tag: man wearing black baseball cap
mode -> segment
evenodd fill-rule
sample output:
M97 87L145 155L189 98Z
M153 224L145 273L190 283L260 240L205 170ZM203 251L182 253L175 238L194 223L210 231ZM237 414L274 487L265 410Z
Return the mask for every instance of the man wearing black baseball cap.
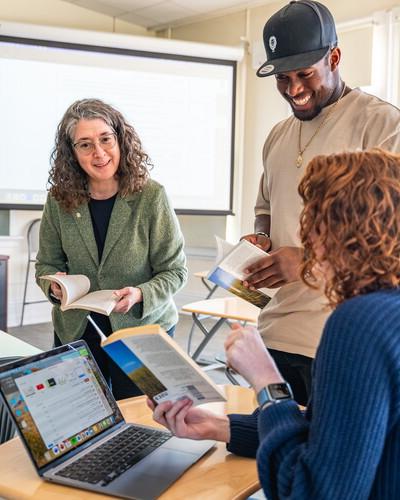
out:
M267 61L257 70L257 76L263 77L307 67L316 63L326 56L329 50L337 46L337 37L334 20L329 10L323 5L317 2L300 0L291 2L271 17L265 25L263 34L264 44L267 55Z
M246 286L257 288L267 287L280 289L260 314L258 328L284 378L292 387L295 399L302 404L307 404L311 383L311 364L317 348L325 321L330 312L325 305L322 281L319 290L310 290L300 280L299 270L302 252L298 235L300 213L302 208L297 186L309 161L316 155L377 147L394 152L400 152L400 111L393 106L360 90L347 87L340 77L339 68L341 56L333 16L322 3L306 0L298 0L289 3L273 15L265 24L263 36L267 59L257 72L258 77L275 76L278 91L291 107L293 115L275 126L268 136L263 149L264 168L255 209L255 232L243 237L267 250L270 254L250 267Z

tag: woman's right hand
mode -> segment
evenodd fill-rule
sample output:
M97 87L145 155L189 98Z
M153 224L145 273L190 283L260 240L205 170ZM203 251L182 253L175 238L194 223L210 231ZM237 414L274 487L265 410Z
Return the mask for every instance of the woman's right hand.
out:
M228 416L219 416L207 410L193 407L193 401L186 399L181 400L174 403L167 401L156 405L148 398L147 403L149 407L153 412L153 417L155 421L166 427L176 436L182 438L187 438L196 440L209 439L225 442L230 442L230 429Z
M56 283L55 282L51 282L50 286L50 290L52 294L56 299L61 301L62 295L62 290L60 286ZM68 273L64 272L57 272L56 275L65 275Z

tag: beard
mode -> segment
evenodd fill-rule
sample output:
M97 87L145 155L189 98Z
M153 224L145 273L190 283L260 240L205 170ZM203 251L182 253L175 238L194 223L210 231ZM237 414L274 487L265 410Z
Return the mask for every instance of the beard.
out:
M289 100L289 103L293 113L296 118L302 121L310 121L320 114L323 108L323 106L319 105L317 105L313 108L309 110L305 111L301 111L294 109L294 108Z

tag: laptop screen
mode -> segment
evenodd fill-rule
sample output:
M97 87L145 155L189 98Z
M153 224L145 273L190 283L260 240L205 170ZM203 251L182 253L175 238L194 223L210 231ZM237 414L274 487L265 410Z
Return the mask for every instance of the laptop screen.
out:
M38 468L45 466L73 449L83 445L96 436L124 420L108 387L84 341L77 341L45 353L15 362L0 369L0 387L3 397L11 411L34 461Z

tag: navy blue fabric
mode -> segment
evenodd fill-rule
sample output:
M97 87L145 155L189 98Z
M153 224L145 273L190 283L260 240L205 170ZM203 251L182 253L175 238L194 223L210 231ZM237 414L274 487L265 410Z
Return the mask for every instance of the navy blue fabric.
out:
M294 401L282 402L250 416L230 415L232 439L228 447L230 451L248 456L256 452L260 481L268 499L328 500L394 500L400 498L400 292L396 290L376 292L354 298L341 304L327 321L314 363L311 400L306 413L301 412ZM254 417L258 418L258 443L254 439ZM246 446L246 433L252 437Z

